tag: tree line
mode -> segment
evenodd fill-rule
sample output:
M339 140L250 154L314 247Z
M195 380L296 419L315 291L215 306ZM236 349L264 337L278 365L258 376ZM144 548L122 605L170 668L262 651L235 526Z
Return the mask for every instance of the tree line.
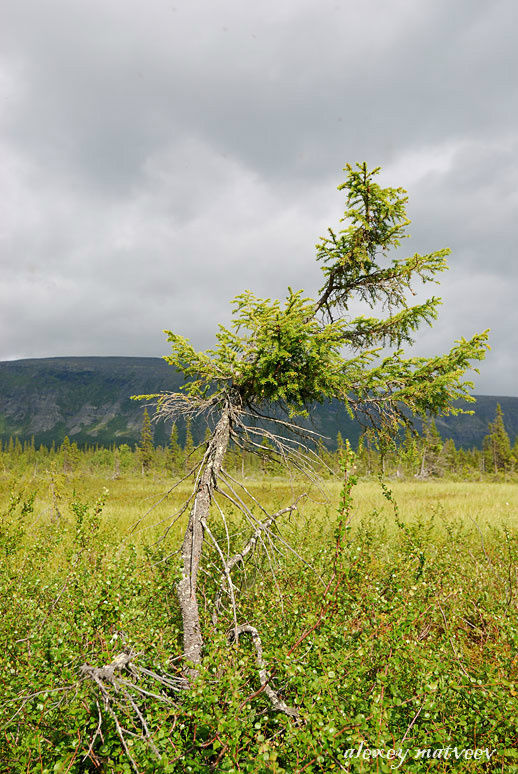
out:
M393 442L383 445L367 433L360 440L356 449L356 468L359 476L375 476L381 473L390 477L424 479L447 477L461 479L473 479L518 475L518 435L512 444L505 427L504 415L498 403L494 420L490 422L481 448L457 448L453 440L442 438L433 419L423 422L420 432L413 433L408 430ZM25 469L51 466L58 472L67 475L81 470L96 471L115 478L125 475L150 475L166 473L176 477L186 475L202 455L207 437L199 444L194 443L191 420L187 420L184 434L181 440L176 423L172 425L168 446L154 444L152 419L145 408L139 442L131 446L127 443L107 447L96 445L80 447L66 436L61 444L35 445L34 438L22 442L17 436L0 445L0 470ZM231 444L229 450L229 468L244 477L283 474L281 466L272 461L242 450ZM324 476L338 474L347 442L338 431L335 439L322 439L316 444L315 451L321 463Z

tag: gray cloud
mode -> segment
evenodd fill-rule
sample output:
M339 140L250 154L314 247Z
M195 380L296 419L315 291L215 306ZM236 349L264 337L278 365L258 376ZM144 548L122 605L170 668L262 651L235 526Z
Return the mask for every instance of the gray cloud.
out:
M203 347L211 345L218 322L229 322L231 297L247 287L262 295L282 295L287 284L315 293L320 273L313 259L315 241L341 214L343 201L336 189L344 163L362 159L384 166L383 181L409 189L412 236L404 248L423 251L451 246L451 268L438 291L445 301L439 322L420 336L417 351L445 350L454 338L491 326L493 348L476 382L477 391L517 395L517 368L513 335L518 319L513 296L517 162L515 4L510 0L488 3L477 0L397 0L356 3L334 0L249 4L235 2L95 0L87 4L55 1L8 0L0 33L0 151L2 210L0 217L0 358L93 354L158 355L168 352L161 330L172 327Z

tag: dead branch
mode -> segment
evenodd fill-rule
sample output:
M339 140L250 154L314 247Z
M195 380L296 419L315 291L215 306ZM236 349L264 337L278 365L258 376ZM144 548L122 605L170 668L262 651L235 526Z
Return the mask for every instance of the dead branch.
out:
M237 629L231 629L228 635L229 642L237 641L240 635L246 633L250 634L256 651L256 659L259 669L259 676L261 683L261 688L268 697L274 709L287 715L296 718L300 717L298 711L294 708L289 707L278 695L276 691L272 689L269 683L272 678L267 675L266 665L263 656L263 652L261 639L257 629L249 624L244 624L237 627Z
M187 688L187 682L184 678L166 674L161 674L136 664L135 660L138 655L132 648L127 648L119 654L109 664L101 667L93 667L85 662L80 668L80 673L83 678L88 678L95 682L103 682L103 691L112 686L117 689L124 681L123 673L127 673L137 679L141 675L149 677L156 682L175 692L179 692ZM160 698L169 701L167 695L162 694ZM128 686L136 687L132 684L126 681Z
M290 513L296 510L299 497L295 503L271 515L264 522L259 522L256 529L242 550L231 557L226 562L221 551L219 552L223 567L223 572L221 578L220 585L213 603L212 621L215 625L219 617L221 606L221 602L225 584L227 584L228 592L231 597L232 604L235 618L235 607L234 586L231 577L231 572L238 563L243 563L247 555L253 553L257 544L260 539L262 532L267 531L272 524L282 515L286 513Z
M206 525L212 499L228 444L232 411L228 402L221 411L221 416L208 444L195 486L195 494L182 547L182 575L177 585L177 595L181 609L185 658L194 665L186 670L186 674L193 680L197 674L197 667L201 660L203 642L197 597L197 580L200 567L204 538L204 523Z
M229 482L225 480L225 484L231 492L233 496L230 495L221 488L216 489L220 494L227 499L237 508L241 511L253 526L260 524L259 520L257 519L236 492ZM309 562L308 562L286 541L279 535L272 532L268 525L264 530L267 534L278 540L282 544L306 566L314 572L322 584L325 585L323 579L318 574ZM224 474L222 470L222 478L224 478ZM242 484L241 486L247 491L245 487Z
M315 474L315 470L322 467L331 470L321 458L305 442L301 448L300 442L296 439L274 433L263 427L246 424L242 421L243 411L237 415L234 427L240 429L240 433L232 431L232 439L239 448L274 462L281 462L288 468L293 467L306 477L318 484L318 478ZM272 444L271 448L263 446L264 440ZM296 429L299 426L286 423L280 423ZM261 443L253 440L252 436L261 439Z
M113 720L123 748L134 770L138 774L138 769L127 744L126 735L136 736L146 742L157 758L160 756L149 729L145 716L132 692L166 704L173 703L167 692L157 693L144 688L136 682L146 677L170 691L179 692L187 688L187 680L170 675L161 675L134 663L138 654L131 648L127 648L118 654L110 663L101 667L94 667L86 663L80 667L81 680L90 680L97 688L105 709ZM130 718L140 732L136 734L122 726L116 708L120 708L124 711L129 705L131 709ZM84 760L91 754L97 736L101 734L102 716L98 701L96 699L99 715L99 722ZM126 702L126 707L120 702Z
M174 483L165 494L160 497L133 525L130 530L130 534L134 532L146 517L157 507L181 484L186 480L199 468L203 461L199 461L189 470L187 474ZM166 520L165 519L157 523L159 524Z
M83 759L83 763L91 755L96 740L98 736L101 736L101 741L105 742L102 735L102 713L98 702L96 699L96 704L98 712L98 724L95 732L90 742L88 750Z

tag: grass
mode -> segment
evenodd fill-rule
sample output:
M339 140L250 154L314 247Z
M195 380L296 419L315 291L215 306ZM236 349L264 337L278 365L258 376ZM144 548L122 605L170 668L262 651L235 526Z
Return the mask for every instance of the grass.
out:
M485 482L463 482L443 480L427 481L390 481L390 486L398 505L402 517L408 519L433 513L489 525L504 522L518 528L518 487L515 483ZM143 526L147 527L165 518L178 507L191 490L188 483L180 484L161 504L155 505L168 491L172 482L170 477L148 476L127 476L117 479L107 476L81 473L67 477L60 486L66 491L65 502L72 498L93 502L105 488L109 490L103 514L104 525L124 535L154 506L152 513L144 519ZM301 507L303 519L320 522L324 513L338 503L341 485L338 480L326 480L318 487L299 480L291 482L286 479L262 477L244 480L248 489L270 509L287 505L299 494L307 492L308 498ZM363 479L355 487L354 523L375 512L389 521L394 510L387 501L376 479ZM49 476L41 475L34 478L27 474L19 480L27 491L36 491L35 516L45 521L51 515L53 503ZM0 510L7 505L11 483L7 475L0 484ZM181 524L175 535L181 535Z
M260 686L252 643L243 635L237 650L225 641L233 616L227 607L216 627L210 622L210 603L220 579L216 553L208 543L200 589L206 638L205 659L197 688L168 705L140 696L159 757L139 737L135 713L118 698L131 753L139 772L265 772L392 771L401 759L350 757L352 749L401 749L402 771L517 771L518 677L517 575L518 559L518 487L505 483L419 482L393 481L384 493L377 481L363 480L355 486L351 526L340 533L337 506L342 485L335 481L311 489L298 512L280 526L281 534L312 567L288 551L278 552L268 540L236 578L240 620L258 627L273 684L284 700L299 711L299 723L274 711ZM99 696L92 685L79 681L79 666L108 664L121 648L120 631L139 652L138 662L156 670L174 670L168 659L181 653L181 629L175 596L178 562L171 554L181 535L180 523L172 529L167 543L152 545L163 528L129 530L170 485L166 477L106 479L101 475L78 475L65 478L47 475L3 481L0 496L0 676L3 699L0 709L0 770L46 774L132 771L111 716L105 711L100 733L91 744L99 723ZM246 481L251 493L273 512L307 489L303 482L266 478ZM146 517L143 527L168 518L188 491L184 483ZM446 748L489 750L479 761L444 755ZM234 514L233 544L237 546L244 523ZM225 542L224 528L215 525L215 534ZM57 504L62 517L51 518Z

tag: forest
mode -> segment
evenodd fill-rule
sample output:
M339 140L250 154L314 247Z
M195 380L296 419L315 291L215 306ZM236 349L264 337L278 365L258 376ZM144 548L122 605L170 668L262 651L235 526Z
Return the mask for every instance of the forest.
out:
M381 448L366 436L361 437L355 452L355 473L363 477L377 477L380 473L396 479L426 479L447 478L453 480L516 480L518 473L518 436L511 442L501 407L498 403L494 420L489 423L481 448L456 448L454 440L441 438L433 418L425 422L420 432L407 430L399 439ZM201 454L203 443L195 446L189 418L181 440L176 425L171 428L169 444L165 447L154 443L154 427L147 408L144 408L140 441L136 444L113 444L108 447L86 444L80 447L66 436L62 444L36 445L33 438L29 442L11 437L3 445L0 440L0 468L6 476L29 474L37 478L39 472L57 477L80 473L116 479L123 475L163 476L164 472L176 476L187 471ZM285 476L283 465L231 446L226 466L244 478L263 474ZM316 446L323 478L338 476L345 449L345 441L339 431L335 439L320 437ZM209 439L207 430L204 444Z

